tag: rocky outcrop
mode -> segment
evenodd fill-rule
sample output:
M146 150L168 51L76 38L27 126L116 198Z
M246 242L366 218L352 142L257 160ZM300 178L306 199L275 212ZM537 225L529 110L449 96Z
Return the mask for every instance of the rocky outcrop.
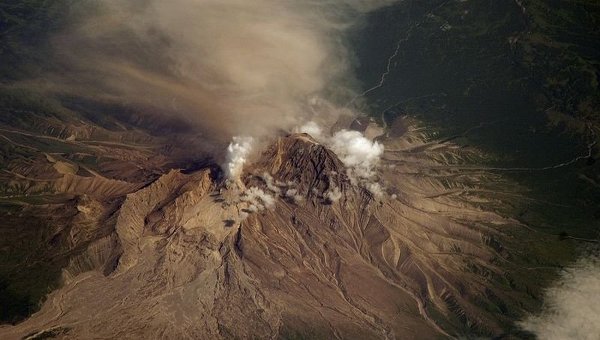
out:
M331 150L318 143L307 134L298 134L278 139L263 153L258 161L249 168L249 172L258 175L266 172L281 182L286 183L290 182L299 186L300 192L309 196L314 189L320 193L325 192L332 184L344 189L350 184L346 177L343 164Z
M67 193L78 195L87 194L102 198L113 198L121 196L138 189L144 184L134 183L130 183L123 181L108 179L100 176L86 177L69 174L65 174L63 177L53 182L54 187L56 192Z

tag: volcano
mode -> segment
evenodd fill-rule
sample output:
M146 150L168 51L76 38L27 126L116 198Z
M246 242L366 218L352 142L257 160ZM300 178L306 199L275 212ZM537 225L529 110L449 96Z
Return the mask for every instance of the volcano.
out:
M459 334L466 326L480 334L503 334L510 321L508 306L516 306L514 288L508 293L502 282L510 273L501 263L513 255L502 244L509 237L500 228L517 228L515 222L478 206L474 197L468 198L468 184L448 183L453 168L435 168L436 157L466 153L452 145L425 143L417 128L399 138L387 140L385 159L377 176L390 194L377 196L348 177L345 166L335 153L306 134L292 134L275 139L256 159L246 165L238 183L225 182L218 166L200 167L192 170L172 169L145 186L125 185L126 194L108 190L90 190L71 201L70 229L67 238L73 255L62 271L62 287L50 294L38 312L20 324L0 328L3 339L35 338L47 334L64 338L356 338L436 338ZM508 309L504 317L485 309L485 302ZM63 192L77 192L82 185L61 186ZM76 175L64 174L56 183L69 178L78 183ZM451 197L462 192L461 200ZM414 150L430 150L429 154Z
M320 1L170 0L8 0L0 2L0 339L472 339L597 338L600 333L599 253L600 209L600 121L598 1L458 1L336 0Z

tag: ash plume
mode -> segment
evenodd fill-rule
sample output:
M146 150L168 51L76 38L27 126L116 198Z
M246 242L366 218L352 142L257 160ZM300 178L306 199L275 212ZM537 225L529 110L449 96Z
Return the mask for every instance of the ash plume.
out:
M177 116L198 127L199 131L224 143L234 136L264 136L302 124L313 113L308 107L309 98L346 99L352 96L355 83L352 76L349 53L344 41L346 31L360 23L362 14L389 4L392 0L299 0L171 0L85 0L73 5L70 27L53 39L56 56L62 66L62 71L47 77L52 80L50 88L57 93L81 96L144 108L160 114Z

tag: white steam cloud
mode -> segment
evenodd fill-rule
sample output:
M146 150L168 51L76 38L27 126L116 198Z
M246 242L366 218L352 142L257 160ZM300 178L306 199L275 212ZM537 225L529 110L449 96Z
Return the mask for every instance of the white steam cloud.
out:
M521 323L522 327L536 334L540 339L557 340L579 339L584 340L596 340L600 338L600 257L592 257L578 262L575 266L564 271L561 280L547 291L545 295L545 306L540 315L532 316Z
M304 197L303 196L299 194L298 189L294 188L293 188L286 190L284 197L290 198L294 203L300 203L304 201Z
M225 175L228 179L233 180L238 179L243 171L243 167L246 162L249 155L252 149L254 139L251 137L233 137L233 141L229 145L227 149L226 159L226 163L224 167Z
M351 172L351 177L355 177L367 179L374 175L374 168L377 166L384 151L384 146L375 141L372 141L363 136L360 132L356 131L342 130L335 133L330 140L330 146L332 149Z
M330 202L334 203L338 201L342 198L342 193L338 187L336 186L335 186L331 188L324 194L324 197L328 199Z
M276 200L271 194L267 193L261 189L256 187L252 187L245 191L242 197L242 201L246 202L250 204L248 210L255 212L274 207Z

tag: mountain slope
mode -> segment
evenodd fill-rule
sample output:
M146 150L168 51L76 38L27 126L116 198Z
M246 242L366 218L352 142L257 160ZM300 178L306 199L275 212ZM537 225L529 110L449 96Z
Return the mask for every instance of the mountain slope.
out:
M507 263L518 260L519 252L503 247L511 242L509 233L519 224L475 205L475 198L450 198L450 192L468 191L465 183L449 188L449 184L428 174L426 169L439 174L453 172L452 168L435 168L433 155L458 156L466 152L445 144L424 144L416 129L387 143L386 163L379 175L394 196L377 197L348 179L343 164L334 153L305 134L280 137L251 164L247 165L240 184L222 182L218 169L209 168L187 172L172 170L147 186L129 194L112 213L102 214L102 204L79 208L78 219L92 215L100 219L94 223L112 230L91 242L84 253L72 259L63 272L64 286L50 295L40 311L19 325L0 328L3 338L20 338L26 335L53 334L60 338L129 337L197 338L209 336L216 338L388 338L392 339L431 338L462 334L498 335L510 330L511 321L528 302L517 283L505 287L511 268ZM420 176L400 175L416 167L424 171ZM341 193L334 200L330 194L333 189ZM403 163L394 158L403 153Z

